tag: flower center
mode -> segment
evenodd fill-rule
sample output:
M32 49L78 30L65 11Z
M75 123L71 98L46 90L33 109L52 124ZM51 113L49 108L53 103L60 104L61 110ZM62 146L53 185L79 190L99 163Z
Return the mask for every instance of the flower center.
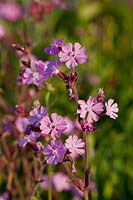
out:
M88 106L87 109L88 112L92 111L92 110L91 106Z
M55 124L53 123L52 122L50 126L53 130L55 128Z
M36 80L37 78L38 80L39 74L38 72L34 72L33 75L33 76Z
M53 150L53 155L57 155L57 150Z
M75 54L72 50L72 53L71 51L69 55L72 57L76 56L75 55Z

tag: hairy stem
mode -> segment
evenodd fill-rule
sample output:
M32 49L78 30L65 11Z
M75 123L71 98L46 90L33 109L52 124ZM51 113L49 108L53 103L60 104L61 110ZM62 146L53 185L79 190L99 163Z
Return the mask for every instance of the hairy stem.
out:
M75 100L78 108L78 95L76 86L76 84L73 88L75 99Z
M52 195L51 182L51 166L49 165L47 166L48 176L48 200L52 200Z
M27 200L30 200L35 194L39 184L43 181L44 181L42 178L43 174L43 171L46 165L44 162L43 164L40 160L41 167L40 168L39 179L35 181L34 185L32 189L32 191L28 197L27 196Z
M83 140L85 144L84 148L85 152L84 157L84 199L87 200L89 199L88 194L89 179L89 175L88 162L88 147L87 142L86 131L83 131L82 135L83 133Z
M89 200L89 195L88 197L89 189L88 191L89 183L89 175L88 160L88 149L87 140L86 131L83 131L82 134L83 140L85 144L84 149L85 153L84 154L84 198L85 200ZM73 88L75 99L77 106L78 109L78 95L76 87L76 83ZM80 122L80 118L78 115L79 121L80 125L81 124Z
M88 190L84 190L84 200L89 200Z
M84 188L81 180L74 175L71 171L69 167L68 162L63 162L64 167L70 179L74 186L81 190L83 193L84 189Z

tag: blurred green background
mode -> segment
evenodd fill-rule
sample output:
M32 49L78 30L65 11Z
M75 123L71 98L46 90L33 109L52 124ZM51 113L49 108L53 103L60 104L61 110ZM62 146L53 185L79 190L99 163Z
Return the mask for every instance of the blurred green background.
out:
M63 10L56 8L49 14L44 17L43 21L39 22L34 33L30 17L27 21L27 26L29 38L31 38L35 41L36 45L31 52L40 59L50 59L44 52L44 47L48 46L54 39L64 38L65 42L78 42L86 48L89 58L86 64L77 67L77 71L79 75L78 84L77 84L79 95L81 99L87 99L89 95L96 96L98 88L103 88L105 92L106 100L113 97L119 106L119 118L115 121L108 118L102 117L100 122L95 125L101 130L88 136L90 165L91 169L91 179L95 182L96 186L95 190L90 194L90 199L95 200L129 200L133 199L133 165L132 158L133 150L132 145L133 113L132 105L133 99L133 12L133 0L101 0L97 1L89 0L70 0L66 1L67 9ZM13 23L2 20L0 22L5 28L6 32L6 36L5 40L1 40L0 63L0 80L1 94L9 107L16 105L16 97L14 94L14 89L16 86L16 79L19 69L19 63L11 46L12 43L18 43L23 44L18 34L23 28L22 20ZM65 87L57 77L52 78L53 91L51 92L50 99L51 105L50 110L68 116L72 119L75 119L76 108L73 102L68 99L65 91ZM42 104L44 104L43 99L46 91L43 91L41 97ZM1 121L4 114L4 110L1 110ZM62 193L59 199L66 199ZM29 4L26 0L22 3Z

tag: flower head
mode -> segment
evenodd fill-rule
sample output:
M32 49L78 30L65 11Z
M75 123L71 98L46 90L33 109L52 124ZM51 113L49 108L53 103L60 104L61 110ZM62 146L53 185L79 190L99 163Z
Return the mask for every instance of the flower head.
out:
M66 191L71 189L71 185L69 179L69 177L63 173L61 172L56 172L58 173L54 173L51 177L51 187L57 191L57 192ZM41 187L45 190L49 189L48 188L48 177L49 176L45 175L44 174L43 179L45 181L41 182Z
M106 115L113 119L116 119L118 116L118 114L117 114L119 110L118 108L118 104L116 103L114 103L114 99L109 99L108 102L105 102L106 111Z
M64 117L64 119L67 125L66 128L67 129L63 132L66 134L70 134L74 129L75 128L74 123L70 118L66 117Z
M4 27L0 24L0 39L2 39L5 35L5 31Z
M61 66L61 62L58 60L57 62L54 58L51 62L49 62L46 72L49 76L49 77L53 77L51 76L58 74L59 72L58 68Z
M60 62L66 62L66 66L69 68L73 68L77 66L78 64L82 64L86 62L87 58L86 51L84 47L80 47L82 46L78 43L75 43L73 46L72 43L68 43L64 46L62 46L62 50L59 53L59 58Z
M65 145L68 150L74 155L76 154L80 154L80 155L84 153L84 149L83 148L85 144L82 139L78 139L78 137L76 135L72 136L70 135L66 141Z
M53 185L56 190L56 191L60 192L70 190L71 186L69 181L69 177L62 173L63 172L57 172L59 173L55 173L52 177L52 181Z
M51 118L51 119L47 116L43 117L43 119L41 121L40 129L42 130L41 133L43 135L48 135L50 132L52 137L54 140L56 137L60 137L61 134L63 134L61 133L65 131L66 127L66 123L62 116L55 114L57 113L52 113Z
M59 0L52 0L52 3L56 6L60 7L61 9L65 9L66 6L65 3L64 3Z
M29 84L27 85L33 84L37 86L38 86L45 80L50 76L47 70L47 66L49 62L50 61L46 61L44 62L40 60L36 61L35 62L35 66L31 66L31 68L25 68L20 71L20 75L17 77L17 81L20 83L25 84Z
M9 196L8 192L3 192L5 193L0 193L0 200L9 200Z
M27 144L31 142L36 141L36 139L40 137L40 133L39 132L35 132L31 131L30 135L26 135L25 137L18 140L18 145L21 147L23 147Z
M78 103L80 105L80 109L77 110L77 113L81 115L79 116L84 119L86 118L87 122L92 123L93 121L97 121L99 120L99 116L97 116L103 112L103 103L101 102L96 102L98 101L94 98L90 96L87 101L86 103L84 100L79 100Z
M17 4L9 2L4 2L6 3L1 3L0 6L0 17L9 21L14 22L18 20L22 15L22 8Z
M49 55L57 55L59 52L59 50L61 47L64 39L63 38L59 40L55 40L49 47L45 48L45 53L47 53Z
M36 124L40 123L41 119L45 116L47 115L47 109L45 107L41 106L38 108L34 108L34 109L30 111L30 114L29 119L28 117L30 123L32 124Z
M20 133L24 133L26 129L27 125L29 125L29 122L27 118L25 117L17 117L17 118L15 122L16 127L17 129Z
M64 155L66 153L66 149L64 145L62 144L61 140L56 141L54 140L50 142L52 143L51 144L47 144L45 148L44 147L44 151L45 159L48 164L52 163L56 165L57 164L63 161Z

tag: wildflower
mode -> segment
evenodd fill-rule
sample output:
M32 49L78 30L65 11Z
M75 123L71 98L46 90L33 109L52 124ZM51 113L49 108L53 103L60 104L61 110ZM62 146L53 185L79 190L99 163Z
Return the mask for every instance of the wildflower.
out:
M24 133L26 129L27 125L29 125L29 122L27 118L25 117L17 117L17 118L15 122L16 127L17 129L20 133Z
M64 117L64 119L66 123L67 124L66 129L64 132L65 134L69 134L73 131L75 127L74 128L74 124L73 120L72 122L70 118L66 117Z
M68 176L67 177L64 173L60 172L57 172L59 173L55 173L52 177L52 181L53 185L57 192L67 191L70 190L70 184Z
M13 22L17 21L22 15L22 8L17 4L9 2L4 2L6 3L1 3L0 6L0 18L6 19L7 20Z
M47 69L46 72L49 76L49 77L53 77L51 76L58 74L59 72L58 68L60 67L61 63L59 60L57 62L54 58L52 61L48 63Z
M63 38L59 40L55 40L49 47L45 48L45 53L47 53L49 55L57 55L58 54L60 49L61 49L62 45L62 43L64 39Z
M38 86L45 80L49 77L49 75L47 71L46 73L47 66L49 62L48 61L44 62L40 60L36 61L35 60L35 65L33 68L31 65L31 68L23 68L20 73L20 76L17 77L17 81L20 83L25 84L29 84L27 85L33 84L37 86Z
M65 9L66 7L65 3L64 3L59 0L52 0L52 3L56 6L60 7L61 9Z
M118 116L118 114L117 114L119 110L118 108L118 104L116 103L114 103L114 99L109 99L108 102L105 102L106 111L106 115L113 119L116 119Z
M83 148L85 144L82 139L78 139L78 137L76 135L72 136L70 135L66 141L65 145L68 150L73 154L80 154L80 155L84 153L84 149Z
M2 39L5 35L5 30L3 26L3 25L0 24L0 39Z
M39 1L33 0L30 5L28 10L30 15L31 17L32 15L33 20L36 22L38 22L42 20L45 15L46 14L50 12L53 8L52 4L44 4L44 3Z
M79 100L78 103L80 105L80 109L77 110L77 113L81 115L79 116L84 119L85 117L87 121L87 122L92 123L93 121L97 121L99 120L99 116L97 116L103 112L103 106L102 102L96 102L98 101L94 98L93 98L90 96L87 101L86 103L84 100Z
M58 173L54 173L50 178L51 178L51 186L53 190L54 188L57 192L66 191L67 191L71 189L70 180L69 182L69 177L63 173L61 172L56 172ZM48 189L48 176L46 175L44 175L43 178L44 181L40 184L43 189L46 190Z
M43 135L48 135L50 132L52 137L54 140L56 137L60 137L61 134L64 130L65 132L66 127L66 123L62 116L55 114L57 113L52 113L51 118L53 120L49 120L51 119L47 116L44 116L42 120L41 121L40 129L42 130L41 133Z
M73 68L77 66L79 62L80 65L81 64L85 63L85 62L87 59L86 51L84 47L80 47L82 46L78 43L75 43L73 46L72 43L68 43L64 46L62 46L62 50L59 53L59 58L60 62L66 62L66 66L69 68Z
M8 192L3 192L5 193L0 193L0 200L9 200L9 196Z
M47 115L47 109L45 107L41 106L37 108L34 108L34 109L30 111L30 114L29 119L28 117L30 123L32 124L36 124L40 123L41 119L45 116Z
M44 150L45 160L48 164L52 163L56 165L57 164L63 161L64 155L66 153L66 149L64 145L62 144L61 140L55 141L56 140L52 140L51 143L52 144L47 144Z
M31 131L30 135L27 135L23 138L19 139L18 144L20 147L24 147L25 145L34 141L36 141L36 139L40 137L40 133L39 132L35 132Z

